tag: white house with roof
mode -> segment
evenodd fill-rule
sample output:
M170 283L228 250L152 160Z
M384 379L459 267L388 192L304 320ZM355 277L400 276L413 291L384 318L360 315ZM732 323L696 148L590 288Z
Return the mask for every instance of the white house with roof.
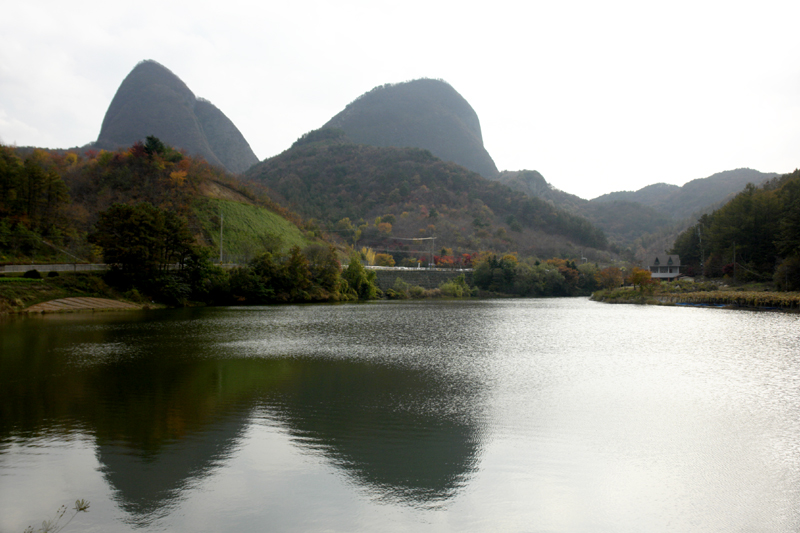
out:
M651 273L651 278L653 279L670 281L676 279L680 274L680 259L678 255L665 255L661 256L656 256L650 260L649 269Z

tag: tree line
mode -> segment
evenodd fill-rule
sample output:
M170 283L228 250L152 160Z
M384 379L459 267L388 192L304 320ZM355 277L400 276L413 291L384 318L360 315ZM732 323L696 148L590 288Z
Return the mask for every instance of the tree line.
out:
M683 265L687 265L687 274L701 274L712 278L735 275L737 281L774 281L778 288L785 290L800 290L800 169L769 181L759 188L749 183L741 193L719 209L710 214L703 215L694 226L690 227L678 236L670 253L679 254Z
M340 301L375 298L379 294L374 273L363 268L359 256L355 255L343 270L333 246L328 244L314 244L302 250L296 245L286 254L281 254L279 245L258 255L247 264L227 270L211 262L211 250L195 242L185 217L172 211L154 206L146 201L134 204L115 204L99 214L98 221L87 240L101 248L103 258L110 268L106 278L134 299L142 298L144 294L171 305L186 305L192 303L220 305Z

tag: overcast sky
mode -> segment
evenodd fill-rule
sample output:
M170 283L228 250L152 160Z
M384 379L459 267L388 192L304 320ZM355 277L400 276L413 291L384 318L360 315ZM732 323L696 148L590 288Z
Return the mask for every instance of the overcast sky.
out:
M209 99L237 125L260 160L279 154L306 131L318 128L355 98L377 85L425 77L445 79L471 104L480 118L484 144L500 170L536 169L557 188L588 198L616 190L634 190L655 182L682 183L725 170L747 167L766 172L789 172L800 166L800 1L646 2L449 2L307 1L254 3L231 0L208 2L72 2L27 0L4 3L0 20L0 141L7 144L68 148L96 140L105 111L123 79L141 59L154 59L170 69L198 96Z

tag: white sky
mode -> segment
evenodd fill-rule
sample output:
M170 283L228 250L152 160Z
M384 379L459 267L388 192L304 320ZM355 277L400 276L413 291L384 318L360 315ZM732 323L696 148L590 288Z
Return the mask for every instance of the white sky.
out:
M70 148L95 140L108 105L123 79L141 59L154 59L173 71L196 95L210 100L238 126L260 160L280 153L305 132L319 127L358 96L377 85L426 77L445 79L471 104L480 118L485 146L500 170L536 169L554 186L586 198L617 190L634 190L655 182L682 183L725 170L748 166L765 172L789 172L800 166L800 42L797 37L800 1L634 2L607 1L545 2L327 1L241 2L237 0L206 2L107 2L18 0L4 2L0 24L0 141L9 144Z

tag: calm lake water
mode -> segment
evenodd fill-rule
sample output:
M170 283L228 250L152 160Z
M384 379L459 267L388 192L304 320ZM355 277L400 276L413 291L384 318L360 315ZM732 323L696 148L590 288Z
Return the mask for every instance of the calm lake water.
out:
M287 532L345 531L710 532L794 532L800 530L800 316L794 314L598 304L582 299L385 302L368 304L198 309L119 314L63 315L10 319L0 322L0 532L19 532L52 516L59 506L83 497L92 503L88 513L79 515L67 531L264 531Z

